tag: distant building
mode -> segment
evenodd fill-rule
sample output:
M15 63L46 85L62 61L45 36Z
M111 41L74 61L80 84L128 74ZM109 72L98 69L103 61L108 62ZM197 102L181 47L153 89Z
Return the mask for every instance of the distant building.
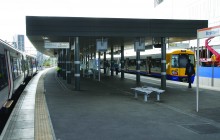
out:
M209 27L220 25L220 1L218 0L173 0L154 0L155 7L153 12L156 18L171 19L193 19L204 20L208 20L209 24Z
M24 43L25 45L24 39L24 35L16 35L13 37L13 41L14 47L18 49L19 50L24 52L25 51L25 47Z
M155 7L164 1L162 0L154 0L154 7Z

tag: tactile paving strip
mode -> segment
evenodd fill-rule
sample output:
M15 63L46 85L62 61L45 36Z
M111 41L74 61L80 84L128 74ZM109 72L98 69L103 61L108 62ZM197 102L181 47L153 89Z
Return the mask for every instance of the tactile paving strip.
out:
M50 123L50 119L49 114L47 108L47 106L44 93L44 80L43 82L44 74L40 79L38 83L37 92L36 90L35 107L35 140L53 140L53 132Z

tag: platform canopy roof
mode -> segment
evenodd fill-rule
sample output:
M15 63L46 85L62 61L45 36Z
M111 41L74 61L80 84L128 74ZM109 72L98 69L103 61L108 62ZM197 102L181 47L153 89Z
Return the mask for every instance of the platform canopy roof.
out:
M205 28L208 27L208 20L184 20L162 19L137 19L115 18L102 18L80 17L50 17L30 16L26 16L26 32L27 36L37 50L47 55L53 56L56 50L52 49L45 49L44 44L45 40L52 42L69 42L70 39L74 37L79 37L80 45L81 50L90 46L92 46L92 51L95 51L96 38L97 39L105 38L108 39L109 47L112 45L115 46L119 46L123 43L126 44L133 43L135 39L140 38L144 38L147 44L153 44L153 37L155 41L161 37L169 37L169 42L182 41L192 39L196 39L197 35L197 29Z

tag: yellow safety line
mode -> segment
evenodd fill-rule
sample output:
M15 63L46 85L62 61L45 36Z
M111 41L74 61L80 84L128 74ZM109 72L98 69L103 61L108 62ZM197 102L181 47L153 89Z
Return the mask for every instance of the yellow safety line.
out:
M50 123L50 118L47 110L47 106L44 93L44 76L43 74L39 80L36 93L35 100L35 140L53 140L53 136L52 129Z

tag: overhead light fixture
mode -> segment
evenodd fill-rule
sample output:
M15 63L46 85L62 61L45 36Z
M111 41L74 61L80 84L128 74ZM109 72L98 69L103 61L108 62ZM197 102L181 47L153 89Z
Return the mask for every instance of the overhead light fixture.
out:
M44 36L43 35L42 39L46 40L50 39L48 37Z

